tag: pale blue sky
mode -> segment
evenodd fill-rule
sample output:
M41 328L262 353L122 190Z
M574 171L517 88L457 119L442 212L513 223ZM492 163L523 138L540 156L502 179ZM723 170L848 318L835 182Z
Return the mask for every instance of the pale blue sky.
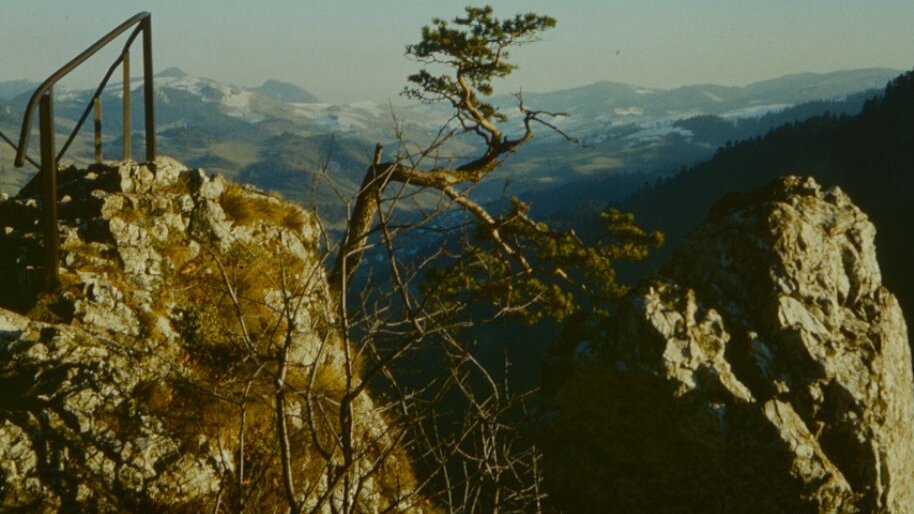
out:
M530 11L556 16L559 25L545 35L544 40L514 53L521 68L500 89L552 90L605 80L664 87L694 83L742 84L790 73L869 67L911 68L914 64L914 0L595 0L491 0L498 15ZM112 27L140 10L153 12L156 67L180 66L190 73L240 85L256 85L268 77L295 82L325 100L337 102L366 98L395 98L416 65L403 56L404 45L417 40L421 26L435 16L450 18L462 11L463 2L451 0L34 0L0 0L0 80L43 78ZM97 71L88 70L74 82L96 80Z

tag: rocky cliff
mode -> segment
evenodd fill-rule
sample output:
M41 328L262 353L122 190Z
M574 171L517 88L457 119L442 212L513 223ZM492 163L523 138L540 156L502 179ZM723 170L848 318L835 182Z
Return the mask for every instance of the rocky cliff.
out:
M569 512L684 513L914 513L914 390L907 330L896 298L882 286L874 245L875 227L839 188L823 190L812 180L788 176L755 193L730 196L714 207L709 220L683 243L664 273L633 291L611 319L592 319L568 330L545 368L546 404L543 426L547 486L554 499Z
M41 202L34 183L14 198L0 200L0 306L0 334L0 510L38 512L187 512L286 511L287 489L286 466L304 511L329 512L344 501L364 512L379 512L409 496L413 475L399 449L371 398L365 392L352 397L351 458L347 463L337 447L342 428L333 420L345 388L345 357L323 271L317 222L309 212L262 193L162 158L153 165L122 164L61 171L60 184L62 257L60 292L38 295L40 247L36 226ZM285 434L276 421L286 419Z

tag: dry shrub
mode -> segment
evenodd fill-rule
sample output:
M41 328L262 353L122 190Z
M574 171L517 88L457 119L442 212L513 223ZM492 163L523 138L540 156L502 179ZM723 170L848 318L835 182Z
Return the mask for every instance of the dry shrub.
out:
M277 363L276 357L287 331L281 311L265 299L281 288L280 267L290 276L300 278L291 285L301 287L301 277L309 275L303 263L278 244L274 248L237 246L217 257L213 251L204 247L190 272L174 275L173 299L180 308L175 326L180 335L182 376L166 383L149 384L140 389L141 407L165 422L170 432L191 449L204 440L225 450L237 460L240 447L241 421L244 412L244 453L246 484L243 492L249 510L260 512L284 512L288 509L282 485L282 472L276 432L276 390L274 379ZM329 470L341 465L339 404L346 392L346 379L339 357L341 341L321 312L310 312L311 327L297 327L312 332L326 343L326 354L315 362L291 362L286 379L289 436L296 482L301 488L323 483ZM387 499L397 498L416 483L405 449L397 446L373 475L374 482ZM368 397L356 400L356 431L364 454L358 458L366 465L396 443L386 436L373 435L363 424L383 422ZM238 298L248 333L259 356L253 358L245 341L238 314L225 281L223 270ZM236 507L241 490L233 480L227 480L222 502L227 512ZM304 308L318 309L319 299L313 304L304 301ZM329 353L337 354L337 360L326 358ZM360 363L353 362L357 374ZM324 452L332 454L329 463Z
M135 342L139 347L153 348L167 336L159 330L158 320L165 315L179 335L171 371L163 370L158 379L137 386L129 410L107 414L105 420L117 433L139 431L143 413L161 421L185 452L217 448L220 454L237 463L241 449L242 417L244 430L245 485L241 488L227 468L220 512L236 512L240 494L245 495L246 511L267 513L288 511L283 489L276 423L276 357L287 328L275 296L282 288L281 269L289 277L287 293L305 296L311 327L297 327L326 342L327 352L336 354L336 360L323 357L314 362L292 362L286 379L289 436L296 483L302 494L313 483L319 486L310 496L319 495L328 473L341 465L339 404L347 392L345 375L339 355L342 342L327 317L322 272L314 277L321 285L312 302L304 285L317 263L304 263L277 240L272 245L250 246L238 244L225 253L200 242L199 251L181 232L170 232L167 240L155 242L155 249L163 258L163 283L152 304L138 309L116 252L106 253L102 244L74 243L64 250L79 254L87 264L80 269L106 274L140 319L141 332ZM355 434L360 469L365 470L375 458L385 460L371 475L378 492L392 500L414 487L415 480L406 450L389 435L377 435L377 427L385 422L367 395L354 401ZM300 209L229 183L219 201L228 216L239 226L263 221L300 232L306 220ZM149 205L130 205L118 215L130 224L144 224ZM226 283L235 291L245 324L258 355L253 357L244 339L240 318ZM60 319L52 309L54 298L50 296L39 303L35 315L50 320ZM203 507L163 506L161 512L203 511ZM353 362L357 381L360 362ZM155 511L150 505L133 511Z
M228 183L219 200L221 206L228 217L233 220L235 224L243 226L259 221L265 221L295 231L300 231L304 228L305 218L302 210L290 204L255 191L250 191L239 185L232 183Z

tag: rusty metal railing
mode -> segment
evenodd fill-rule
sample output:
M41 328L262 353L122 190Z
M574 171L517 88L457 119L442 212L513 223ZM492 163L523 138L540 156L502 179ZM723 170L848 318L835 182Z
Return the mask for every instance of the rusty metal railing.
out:
M14 165L22 167L26 161L35 162L26 155L36 106L39 112L40 164L43 204L42 227L43 225L45 288L54 289L59 283L59 245L57 203L57 172L58 164L74 140L91 112L95 112L95 160L100 163L102 158L101 115L101 94L116 69L121 66L123 70L123 151L125 160L131 159L130 90L129 51L136 38L142 33L144 90L146 161L154 162L156 154L155 138L151 14L147 12L142 12L129 19L110 32L53 74L38 87L30 99L24 114ZM73 130L60 150L56 154L53 107L53 88L56 83L119 36L134 27L117 59L112 63Z

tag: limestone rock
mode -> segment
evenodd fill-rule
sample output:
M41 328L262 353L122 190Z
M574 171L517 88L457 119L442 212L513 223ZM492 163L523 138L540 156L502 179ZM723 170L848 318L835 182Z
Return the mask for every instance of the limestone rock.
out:
M328 421L311 419L315 410L337 411L344 384L344 356L318 247L319 227L312 214L282 200L164 158L149 166L130 162L61 171L61 250L61 293L51 296L34 295L41 272L41 250L35 220L41 206L35 182L0 204L0 259L0 306L29 312L28 316L0 309L0 511L59 512L215 512L234 511L243 496L249 511L285 511L276 435L274 376L282 345L290 367L285 405L292 432L292 465L304 493L299 499L309 512L326 492L327 473L342 464L339 450L328 459L318 452L334 446ZM353 398L353 440L357 457L352 467L375 473L350 491L349 501L365 512L382 512L410 489L413 480L408 460L396 448L382 466L374 467L387 437L385 421L366 392ZM326 496L319 512L331 512L343 500L338 492ZM239 478L243 458L245 475Z
M896 298L882 286L874 245L875 227L839 188L823 190L813 180L787 176L758 192L731 196L715 206L710 219L684 242L663 274L633 291L612 320L591 320L566 334L545 374L551 379L543 425L546 448L546 481L551 494L568 512L839 513L914 513L914 389L906 325Z
M175 373L175 364L148 354L139 361L128 346L94 336L74 327L36 322L4 311L0 321L0 359L3 363L3 420L0 427L0 497L6 508L30 506L38 511L59 509L64 512L117 510L105 502L105 496L116 490L125 500L118 508L140 510L158 505L187 506L193 500L215 495L221 486L217 470L204 459L188 457L193 453L211 458L219 457L204 449L191 447L163 428L161 420L148 414L129 394L140 388L143 382Z

